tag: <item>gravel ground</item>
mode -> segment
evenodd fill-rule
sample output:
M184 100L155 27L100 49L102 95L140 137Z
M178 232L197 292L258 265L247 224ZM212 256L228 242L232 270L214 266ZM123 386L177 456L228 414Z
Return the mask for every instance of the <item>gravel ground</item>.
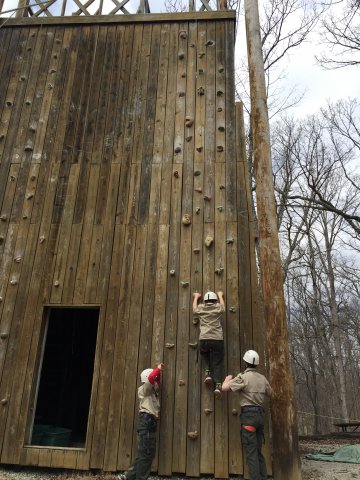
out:
M305 454L321 452L326 453L334 451L340 447L352 443L359 443L359 439L326 439L322 440L305 440L300 441L300 452L303 476L303 480L360 480L360 465L335 462L323 462L304 459ZM116 480L116 476L97 472L77 472L66 470L56 470L29 468L23 468L23 469L0 466L0 480ZM186 477L171 477L171 480L186 480ZM159 480L159 477L150 477L149 480ZM208 476L205 480L212 480Z

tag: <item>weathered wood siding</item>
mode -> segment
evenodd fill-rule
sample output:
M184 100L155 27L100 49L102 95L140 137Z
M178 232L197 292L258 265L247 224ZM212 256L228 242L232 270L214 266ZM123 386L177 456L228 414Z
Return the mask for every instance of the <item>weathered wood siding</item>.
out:
M187 345L197 341L198 329L192 323L192 291L224 290L226 302L226 371L238 373L244 348L263 348L263 329L259 326L254 244L239 107L237 122L234 100L234 16L230 12L201 21L184 16L182 20L160 21L124 22L50 23L13 25L0 27L0 268L1 275L0 290L0 446L2 463L86 469L126 470L136 450L136 392L140 371L162 360L165 364L158 451L154 467L163 476L178 472L191 476L214 474L219 477L243 473L243 459L240 445L236 395L229 395L216 402L211 391L204 387L196 350ZM43 336L43 306L101 306L86 449L23 447ZM192 224L184 227L181 216L191 214ZM209 250L203 243L208 234L215 238ZM189 431L199 433L197 439L188 438Z

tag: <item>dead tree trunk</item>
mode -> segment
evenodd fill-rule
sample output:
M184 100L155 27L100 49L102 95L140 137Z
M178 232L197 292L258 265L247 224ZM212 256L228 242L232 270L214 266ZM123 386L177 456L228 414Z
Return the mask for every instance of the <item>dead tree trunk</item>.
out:
M250 80L251 110L254 148L254 169L256 184L256 192L259 232L260 265L264 303L264 310L267 333L267 349L268 353L270 381L274 390L274 396L271 403L271 408L273 432L274 477L278 480L301 480L301 471L298 450L298 441L296 415L288 342L288 335L279 245L274 191L270 151L270 141L264 68L262 53L257 0L245 0L245 12Z

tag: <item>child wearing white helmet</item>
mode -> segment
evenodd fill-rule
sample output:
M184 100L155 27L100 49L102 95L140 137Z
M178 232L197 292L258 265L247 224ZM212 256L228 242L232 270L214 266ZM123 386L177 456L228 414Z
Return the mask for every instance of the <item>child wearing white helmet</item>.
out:
M253 350L249 350L244 353L243 359L246 367L245 372L238 374L234 379L232 375L227 376L222 385L222 390L225 391L231 390L238 393L241 410L240 418L241 426L241 439L245 451L246 459L249 469L249 475L251 479L267 479L267 473L265 460L261 451L264 432L264 410L263 405L266 397L271 397L272 390L268 381L265 376L258 372L256 369L259 364L259 356L257 352Z
M204 296L204 304L197 304L201 296L199 292L194 292L193 297L193 308L194 318L193 323L200 321L199 346L200 355L205 366L205 376L204 383L208 385L214 385L214 392L217 397L221 397L221 386L223 371L224 345L222 322L225 310L225 304L222 291L216 292L207 291Z
M165 365L161 363L154 369L149 368L141 371L140 378L142 384L138 389L139 410L137 430L138 434L138 451L137 456L133 464L126 473L118 475L118 479L123 480L146 480L150 474L151 466L156 450L156 437L157 423L159 416L160 409L159 390L161 379L161 371Z

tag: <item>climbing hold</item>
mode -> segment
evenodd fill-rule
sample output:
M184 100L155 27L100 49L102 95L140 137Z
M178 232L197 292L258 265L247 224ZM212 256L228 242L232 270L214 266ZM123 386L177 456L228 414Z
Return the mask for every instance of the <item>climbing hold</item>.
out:
M205 72L204 71L203 69L198 69L198 74L201 75Z
M217 112L222 112L223 111L222 107L218 107L217 110Z
M198 431L191 431L187 433L187 436L192 439L196 439L197 438L199 434L198 435Z
M186 213L186 214L183 215L182 219L182 223L185 225L190 225L191 223L191 215Z
M227 244L233 244L234 243L234 239L232 238L228 238L226 241Z
M1 401L2 406L3 405L6 405L8 402L9 401L5 398L4 397Z
M225 186L221 184L219 187L220 191L221 190L225 189Z
M55 53L53 56L54 59L57 59L58 57L57 53L56 55Z
M3 331L0 335L1 340L2 339L6 339L8 336L8 334L4 332Z
M0 244L1 246L4 242L4 237L2 236L0 236Z
M203 58L205 56L205 52L200 52L199 54L199 58Z
M195 254L199 254L200 252L200 248L194 248L193 251Z
M12 175L11 174L10 179L11 181L15 181L16 179L16 177Z
M31 101L30 100L26 100L25 103L25 104L29 106L30 104L31 106Z
M223 152L224 149L223 146L219 145L218 147L217 145L217 152Z
M173 343L166 343L165 346L166 348L170 349L174 348L175 344Z
M203 195L205 196L203 197L205 201L210 201L211 199L212 198L207 195Z
M6 106L10 107L11 105L12 107L12 102L8 100L7 102L6 100Z
M196 207L195 212L197 214L199 214L201 209L199 208L201 207Z
M202 146L198 146L197 148L196 146L196 150L199 152L200 152L204 149L203 148Z
M184 53L180 53L179 52L178 57L180 60L184 59L184 55L185 57Z
M179 380L179 381L178 385L181 386L185 386L185 381L183 380Z
M217 96L222 96L223 95L223 91L219 90L217 92Z
M199 170L195 170L194 172L194 176L198 176L201 175L201 171Z
M29 200L34 197L34 193L29 193L26 198Z
M176 147L174 151L176 153L180 153L181 151L181 147Z
M24 150L27 151L33 151L33 145L32 141L29 140L26 144Z
M174 173L173 173L175 178L179 178L179 174L178 171L174 171Z
M235 313L236 312L236 308L234 307L230 307L229 310L230 312Z
M29 127L29 129L31 132L35 132L36 130L36 126L33 124L32 123Z
M7 215L6 214L2 214L0 217L0 218L2 221L6 221L7 219Z
M171 276L174 276L175 274L175 270L173 269L171 270L169 271L171 272L169 272Z
M192 136L188 136L184 139L188 142L190 142L192 138Z
M235 415L239 414L238 413L237 409L233 408L232 410L232 414Z
M16 263L20 263L20 262L22 258L22 257L23 256L19 255L15 257L14 260Z
M57 287L61 284L60 283L57 279L54 283L54 286Z
M202 193L202 188L201 187L197 187L196 189L195 187L195 191L199 193Z
M206 415L210 415L212 412L212 410L208 408L206 408L205 407L204 412Z
M3 297L0 297L0 304L3 300Z
M197 90L197 94L200 96L204 95L205 94L205 90L204 87L199 87Z
M194 48L195 46L194 42L193 44L192 42L190 45L191 48Z
M28 217L28 215L27 214L23 214L22 218L25 219L29 218Z
M198 342L192 342L194 343L189 342L188 345L190 348L196 349L198 346Z
M223 210L223 206L219 205L221 206L217 206L218 211L222 212Z
M199 272L198 268L195 268L194 273L199 273Z
M51 74L56 73L56 70L53 68L49 70L50 75Z
M179 35L181 39L186 39L187 37L187 32L183 30L184 31L180 31Z
M18 281L16 279L12 279L10 282L11 285L13 286L17 285Z
M219 67L218 71L219 73L223 73L224 71L224 67L222 66L220 67Z
M3 134L0 135L0 140L3 140L5 137L5 135Z
M184 71L181 75L181 78L186 78L186 74Z
M193 119L191 117L187 116L185 118L185 126L189 128L190 127L193 125Z
M209 248L210 248L214 240L212 236L211 235L207 235L206 239L205 237L205 242L204 242L206 247Z
M43 243L45 240L45 236L40 236L39 241L41 243Z
M217 269L216 268L215 272L217 275L221 275L224 270L224 269L225 268L221 267Z
M30 178L31 181L34 181L36 178L35 174L34 176L33 174Z
M180 283L183 288L185 288L189 286L189 281L181 281Z
M225 131L225 127L223 126L219 126L218 129L219 131L224 132Z
M49 90L53 89L53 85L51 83L47 83L49 84L47 85Z
M62 43L61 42L61 41L58 37L56 40L57 45L58 44Z
M178 94L179 97L185 97L185 92L184 91L180 91Z
M20 75L20 80L23 81L27 80L26 79L26 76L22 75L21 77Z
M212 40L208 40L205 44L205 46L211 46L215 45L215 42Z

